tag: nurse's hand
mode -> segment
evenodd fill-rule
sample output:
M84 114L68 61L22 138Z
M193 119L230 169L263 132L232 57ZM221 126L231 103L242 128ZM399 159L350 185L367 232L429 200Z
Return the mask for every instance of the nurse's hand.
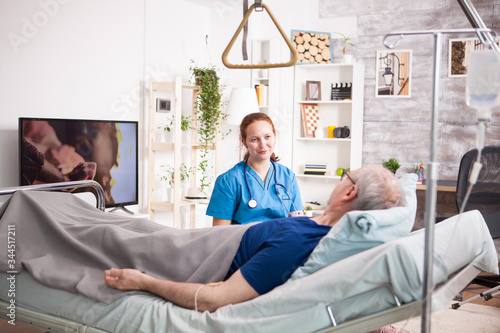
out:
M231 220L226 220L214 217L213 218L213 226L230 225L231 225Z
M294 211L289 214L289 217L292 217L305 216L305 212L302 210L298 210L300 211Z

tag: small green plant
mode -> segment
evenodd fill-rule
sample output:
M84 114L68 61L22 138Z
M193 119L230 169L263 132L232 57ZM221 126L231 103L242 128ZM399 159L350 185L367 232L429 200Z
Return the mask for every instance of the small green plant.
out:
M190 116L186 116L183 114L181 114L181 129L182 131L186 131L192 128L191 125L192 121ZM167 125L163 126L159 126L158 129L162 129L165 131L171 132L175 123L175 116L171 116L173 117L169 119L168 118L169 122Z
M382 165L384 167L390 170L394 173L396 173L397 169L399 169L401 165L400 164L396 158L392 157L388 160L383 160Z
M305 209L307 211L312 211L313 210L311 206L306 206Z
M342 36L343 40L343 54L346 54L346 49L348 44L349 45L355 47L355 45L348 41L351 40L351 37L338 32L333 32L336 34L338 34Z
M161 165L162 172L160 175L162 181L166 181L167 182L169 186L173 187L174 181L174 167L170 165ZM181 182L183 182L189 180L189 179L191 168L188 168L183 162L180 166L180 178Z

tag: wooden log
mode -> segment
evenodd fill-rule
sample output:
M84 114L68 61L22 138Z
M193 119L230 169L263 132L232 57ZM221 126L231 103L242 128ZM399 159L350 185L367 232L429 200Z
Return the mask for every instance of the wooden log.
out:
M322 54L323 59L327 60L327 62L330 62L331 60L331 53L329 48L325 48L323 49L321 54Z

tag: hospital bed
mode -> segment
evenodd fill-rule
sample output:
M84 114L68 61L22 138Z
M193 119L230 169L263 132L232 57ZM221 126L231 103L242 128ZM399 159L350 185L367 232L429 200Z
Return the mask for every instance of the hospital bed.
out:
M422 293L424 233L419 231L394 239L352 255L350 249L369 244L383 235L391 234L393 228L399 228L415 217L413 212L400 214L404 211L389 209L386 214L369 214L363 219L348 217L337 224L344 223L350 227L357 227L365 221L364 232L357 234L348 228L337 228L331 238L329 233L320 243L304 266L298 269L289 281L268 293L247 302L223 307L212 313L207 312L201 313L179 307L158 297L145 293L138 293L125 296L109 304L98 302L84 296L66 291L47 287L36 281L25 270L15 276L15 321L24 323L52 332L258 332L364 332L419 315L421 311ZM480 271L498 272L498 260L494 245L483 219L476 210L449 219L436 225L433 279L436 288L432 296L432 311L445 307ZM0 315L7 320L12 312L9 307L12 301L8 296L8 274L0 274ZM395 223L386 223L385 219L392 219Z

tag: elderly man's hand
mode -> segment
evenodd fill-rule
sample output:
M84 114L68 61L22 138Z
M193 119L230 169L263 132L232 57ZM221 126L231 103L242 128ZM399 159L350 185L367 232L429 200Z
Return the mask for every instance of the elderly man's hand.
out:
M112 268L105 271L104 274L104 278L107 285L116 289L123 290L140 290L144 289L144 283L148 276L140 271L133 269L120 269Z

